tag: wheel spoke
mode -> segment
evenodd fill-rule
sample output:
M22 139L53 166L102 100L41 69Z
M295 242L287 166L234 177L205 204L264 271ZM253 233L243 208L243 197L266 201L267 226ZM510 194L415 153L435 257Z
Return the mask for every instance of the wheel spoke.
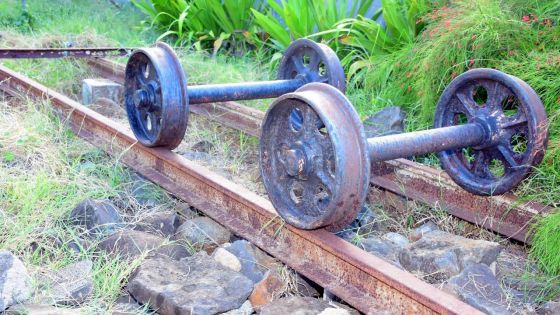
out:
M510 96L512 96L510 91L504 86L499 82L494 82L493 86L487 89L488 96L487 97L487 101L486 103L488 107L492 109L496 109L501 108L502 101L506 98Z
M310 107L309 106L305 106L302 110L303 118L303 124L302 129L303 127L304 134L310 134L314 133L315 130L317 130L320 122L319 118L315 111Z
M502 158L500 159L502 160L508 164L510 168L516 168L520 166L520 165L516 160L514 156L515 153L510 150L507 146L503 145L498 145L498 150L500 153Z
M307 68L314 73L318 73L319 69L319 65L321 60L320 56L315 52L312 52L310 57L310 61L308 66Z
M484 151L476 151L474 159L471 164L471 171L476 175L480 177L487 178L489 173L488 168L490 161L490 159Z
M463 112L471 117L475 116L476 114L476 109L474 108L478 107L476 103L472 98L472 97L467 95L463 93L457 93L456 96L460 103L461 107L464 111Z
M502 125L502 128L509 129L509 128L513 128L517 129L519 126L523 125L527 125L528 122L525 116L525 115L518 114L514 116L507 118L506 122Z
M295 55L291 57L291 61L294 65L298 73L302 73L305 72L305 65L304 67L302 56L298 55Z

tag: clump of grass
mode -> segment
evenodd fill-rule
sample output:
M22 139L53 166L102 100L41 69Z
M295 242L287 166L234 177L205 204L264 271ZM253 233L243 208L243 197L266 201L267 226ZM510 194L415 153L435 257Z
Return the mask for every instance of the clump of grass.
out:
M538 262L541 268L549 274L555 276L560 276L560 210L539 220L534 226L534 231L533 242L530 253Z
M85 259L93 260L94 293L91 301L84 308L93 310L101 305L111 305L120 292L122 287L135 265L122 262L103 253L95 253L93 248L77 253L68 245L79 240L80 232L66 220L70 212L83 198L115 198L121 194L129 176L127 171L115 160L106 155L98 154L98 150L83 142L71 133L54 115L48 105L35 105L29 102L24 102L17 108L9 108L4 101L0 100L0 123L4 126L0 131L0 158L0 223L3 227L0 232L0 248L9 250L21 258L31 275L46 269L58 269L72 263ZM89 163L95 163L95 168L86 167Z

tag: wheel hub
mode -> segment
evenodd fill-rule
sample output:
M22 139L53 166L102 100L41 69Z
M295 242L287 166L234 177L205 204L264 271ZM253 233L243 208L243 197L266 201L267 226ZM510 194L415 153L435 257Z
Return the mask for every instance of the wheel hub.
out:
M299 178L304 179L312 172L313 166L308 157L307 150L302 146L297 145L293 145L287 149L281 149L280 156L281 154L280 160L283 165L285 170L290 176Z

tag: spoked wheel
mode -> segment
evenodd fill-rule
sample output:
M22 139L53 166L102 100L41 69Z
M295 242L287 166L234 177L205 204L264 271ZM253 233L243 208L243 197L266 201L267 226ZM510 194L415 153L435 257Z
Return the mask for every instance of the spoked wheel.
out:
M435 127L442 127L456 125L468 122L481 122L488 127L489 141L481 146L440 152L439 155L443 169L451 176L453 180L466 190L472 193L482 195L496 195L505 193L513 188L528 175L534 166L541 162L547 145L547 130L548 124L544 107L536 92L522 80L493 69L473 69L459 76L446 88L437 105Z
M314 229L323 227L334 231L346 226L355 218L365 198L368 187L370 168L365 137L363 127L352 105L341 92L331 86L320 83L310 83L292 93L281 96L273 103L267 112L264 120L260 145L260 166L264 183L271 201L280 215L290 224L303 229ZM292 117L298 117L296 122Z
M285 52L279 67L278 75L278 79L283 80L299 78L303 78L306 83L316 82L329 84L344 93L346 88L345 83L345 74L339 59L334 51L327 46L307 39L298 39L291 44Z
M178 146L185 134L188 118L188 111L187 80L177 56L170 47L163 43L157 43L154 47L136 50L128 61L125 73L125 104L130 125L138 141L146 146L153 147L163 146L172 149Z

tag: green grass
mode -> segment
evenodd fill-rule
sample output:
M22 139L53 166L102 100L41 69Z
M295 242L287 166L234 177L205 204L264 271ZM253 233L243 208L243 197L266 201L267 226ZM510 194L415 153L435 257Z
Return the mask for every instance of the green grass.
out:
M542 219L536 226L533 241L533 245L531 249L531 255L537 259L541 267L548 273L556 276L560 279L560 257L559 253L560 247L560 212L557 211Z
M32 30L28 27L18 27L9 23L21 14L21 0L5 0L0 3L0 26L17 29L21 31L31 33L35 35L46 34L53 36L59 35L67 41L71 41L76 35L101 35L109 39L111 44L135 46L153 42L158 36L151 31L140 32L140 22L144 17L141 13L128 6L120 9L113 5L110 1L100 0L68 0L46 1L28 1L28 12L32 15L34 20Z
M12 157L0 163L0 223L3 227L0 233L0 248L10 250L22 259L31 275L45 268L57 269L74 262L84 259L94 259L94 298L85 307L94 314L101 304L109 308L121 291L122 285L132 271L134 264L125 263L101 253L95 253L92 249L77 253L70 249L69 244L79 239L79 233L67 220L70 211L85 198L115 198L125 191L129 175L116 160L98 153L98 149L86 144L75 136L55 118L47 105L36 106L25 102L17 109L10 109L6 103L0 101L0 123L4 126L0 132L0 155ZM59 239L63 246L58 247L53 244L53 238ZM89 163L95 163L95 169L83 167Z

